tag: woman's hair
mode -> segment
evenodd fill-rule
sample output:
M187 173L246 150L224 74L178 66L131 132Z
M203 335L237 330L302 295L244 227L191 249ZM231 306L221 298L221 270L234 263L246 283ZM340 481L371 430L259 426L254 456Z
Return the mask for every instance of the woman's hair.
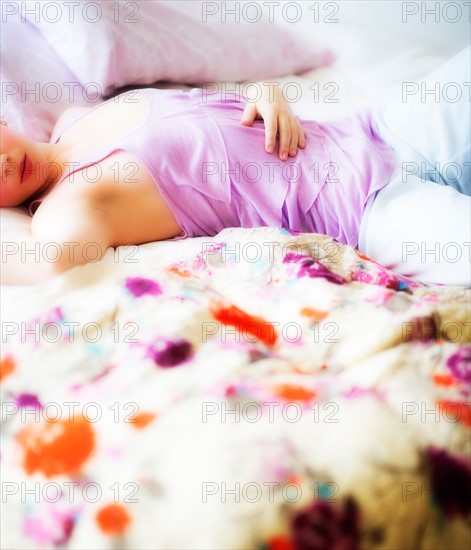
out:
M107 101L121 94L122 93L136 89L151 87L151 85L130 84L128 85L116 88L111 92L105 95L104 94L102 100Z

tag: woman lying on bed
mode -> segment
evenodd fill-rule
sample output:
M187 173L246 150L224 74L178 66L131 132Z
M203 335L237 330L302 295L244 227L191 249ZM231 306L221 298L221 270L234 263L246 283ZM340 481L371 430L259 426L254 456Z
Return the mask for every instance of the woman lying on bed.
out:
M72 267L102 257L109 247L208 235L213 236L226 227L278 226L297 231L329 234L343 244L352 245L392 269L428 282L470 285L469 256L450 263L424 258L417 245L469 241L470 199L469 139L470 131L469 102L422 102L420 96L405 103L400 101L326 123L297 119L279 89L262 83L254 87L259 96L257 101L194 88L189 92L148 88L125 92L94 107L66 110L57 122L49 143L37 143L8 127L6 120L1 123L1 206L26 206L33 217L29 242L22 238L14 253L2 255L2 284L28 284L45 280ZM462 52L430 76L431 81L469 81L469 49ZM57 259L49 262L45 254L24 253L55 242L62 250ZM461 169L459 176L435 168L452 161ZM416 170L405 169L405 163L418 165Z

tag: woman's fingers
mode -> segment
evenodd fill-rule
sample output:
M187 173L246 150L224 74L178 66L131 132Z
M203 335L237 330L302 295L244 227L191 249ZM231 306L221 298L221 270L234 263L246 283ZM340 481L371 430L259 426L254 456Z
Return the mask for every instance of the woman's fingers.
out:
M255 103L252 103L248 102L244 110L242 118L240 124L247 126L251 126L257 116L257 108Z
M304 131L300 122L297 117L292 117L290 120L291 130L290 153L291 156L296 156L298 148L303 149L306 147L306 143Z
M304 131L302 126L298 119L297 120L299 131L299 137L298 146L302 149L304 149L306 147L306 143Z
M288 115L281 115L279 118L279 158L282 160L287 160L289 154L289 150L291 139L291 127Z
M299 142L299 130L298 126L297 121L294 117L290 118L291 137L289 147L289 155L292 157L296 156Z
M268 117L264 120L265 126L265 146L266 152L271 153L275 150L276 139L278 128L277 117L272 115Z
M265 131L265 149L267 153L271 153L275 150L277 135L279 140L279 158L285 162L289 156L294 157L297 153L298 148L305 148L305 135L302 127L298 119L291 112L273 110L266 112L262 108L260 115L264 119ZM251 127L255 119L259 117L259 112L256 103L247 103L240 124Z

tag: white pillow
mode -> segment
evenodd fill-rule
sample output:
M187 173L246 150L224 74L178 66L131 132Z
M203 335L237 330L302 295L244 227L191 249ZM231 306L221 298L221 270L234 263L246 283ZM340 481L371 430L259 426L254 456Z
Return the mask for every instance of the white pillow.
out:
M6 120L11 127L27 135L32 140L45 142L49 140L55 122L63 111L73 105L90 105L89 97L83 94L83 87L41 34L29 21L22 21L19 13L9 13L4 4L1 26L1 57L0 72L1 94L1 118Z
M20 3L28 19L39 28L54 50L85 87L95 82L106 96L115 88L131 83L148 84L164 80L176 82L197 83L215 81L259 80L301 72L328 64L334 59L333 52L298 37L295 33L265 17L254 23L246 19L255 15L247 9L255 2L241 1L214 2L169 0L137 2L98 0L75 7L71 18L64 6L59 19L43 10L41 17L36 17L34 10L38 11L38 2L26 1ZM223 17L222 6L227 11L236 9L242 16L239 21L229 14ZM207 13L208 7L219 12L212 15ZM74 4L70 2L54 2L54 4Z

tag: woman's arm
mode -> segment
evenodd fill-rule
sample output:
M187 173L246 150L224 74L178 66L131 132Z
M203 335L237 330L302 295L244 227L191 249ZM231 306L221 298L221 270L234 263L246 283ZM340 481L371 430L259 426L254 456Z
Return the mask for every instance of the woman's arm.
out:
M259 82L254 84L257 88L257 92L258 101L248 101L243 114L241 124L251 126L256 118L263 118L266 130L265 148L268 153L272 153L275 148L277 134L279 134L279 159L286 161L289 156L295 157L298 148L305 148L305 138L303 129L298 119L294 114L288 102L284 99L282 90L271 82Z
M54 275L53 264L43 258L41 251L45 251L45 243L42 243L31 235L23 235L16 237L9 236L8 240L2 239L2 258L0 276L0 285L25 285L38 283L48 279Z
M2 242L2 259L0 277L1 285L23 285L40 283L66 271L72 267L100 260L114 241L105 214L101 209L81 199L66 206L46 224L32 224L32 230L31 235L22 235L17 238Z

